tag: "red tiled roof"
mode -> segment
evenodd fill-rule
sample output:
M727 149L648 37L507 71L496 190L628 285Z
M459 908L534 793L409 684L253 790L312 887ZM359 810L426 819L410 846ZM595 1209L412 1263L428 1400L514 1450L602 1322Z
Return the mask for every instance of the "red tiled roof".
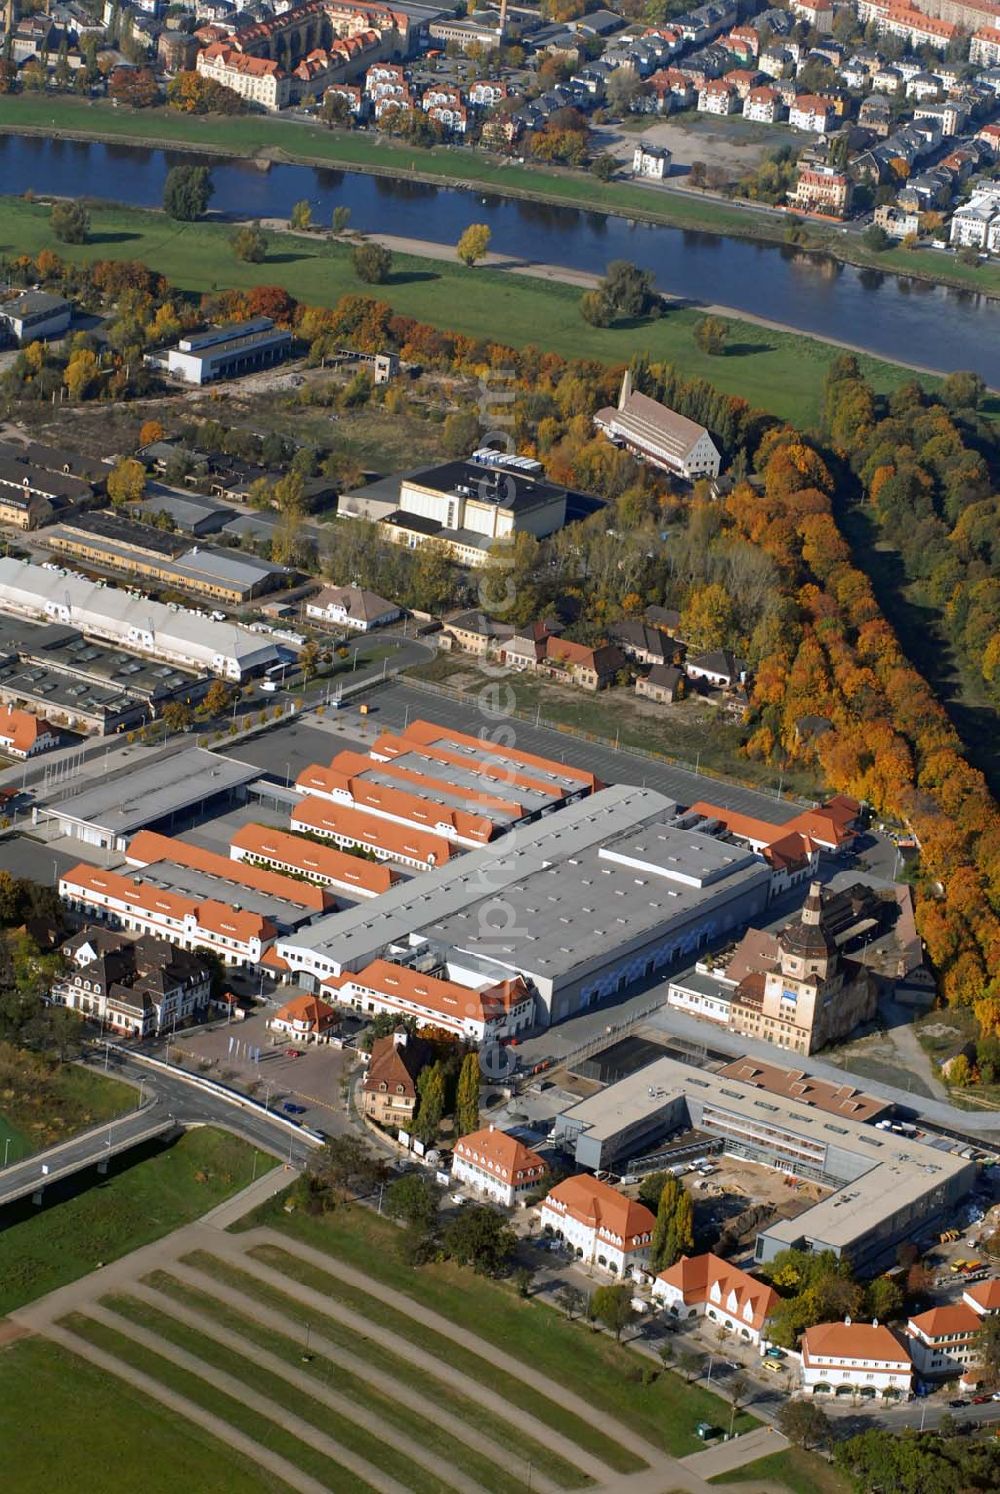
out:
M629 1199L609 1185L589 1175L581 1174L559 1183L547 1196L543 1208L551 1205L557 1213L568 1213L579 1222L614 1238L623 1240L625 1249L632 1249L646 1236L651 1235L656 1223L655 1216L644 1205Z
M543 1159L513 1136L491 1126L464 1136L455 1144L454 1155L469 1165L480 1169L510 1185L525 1180L532 1171L540 1178L548 1169Z
M715 1303L759 1332L779 1301L778 1294L770 1286L711 1253L694 1257L683 1257L669 1269L660 1273L658 1279L681 1291L685 1306L696 1305L703 1302ZM717 1286L718 1296L712 1293ZM745 1316L749 1306L750 1317Z
M837 1322L815 1325L807 1329L802 1340L803 1365L808 1364L817 1358L876 1361L898 1364L909 1367L911 1363L910 1357L889 1329L882 1324Z

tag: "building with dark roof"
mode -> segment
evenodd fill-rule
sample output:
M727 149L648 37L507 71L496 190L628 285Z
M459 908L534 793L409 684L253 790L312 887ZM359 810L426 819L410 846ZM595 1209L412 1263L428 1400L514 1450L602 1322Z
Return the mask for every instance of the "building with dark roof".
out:
M205 1012L211 991L211 969L194 954L164 939L145 935L133 940L128 935L105 928L87 927L64 943L62 950L70 969L51 988L51 1000L125 1035L140 1038L160 1032Z

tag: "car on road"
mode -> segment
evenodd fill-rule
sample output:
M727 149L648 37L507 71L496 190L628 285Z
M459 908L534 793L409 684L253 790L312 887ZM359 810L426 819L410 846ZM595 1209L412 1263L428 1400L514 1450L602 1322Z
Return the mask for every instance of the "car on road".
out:
M304 1114L306 1110L306 1106L291 1102L284 1102L282 1108L285 1112L291 1115L295 1115Z
M303 1055L300 1049L290 1048L285 1051L285 1056L289 1058L296 1059Z
M957 1398L949 1401L948 1404L950 1408L955 1409L963 1408L969 1405L968 1399L964 1398Z
M764 1357L769 1360L783 1360L786 1356L783 1350L775 1346L770 1346L765 1352Z
M972 1402L973 1405L977 1405L989 1403L994 1398L989 1394L981 1394L973 1397Z

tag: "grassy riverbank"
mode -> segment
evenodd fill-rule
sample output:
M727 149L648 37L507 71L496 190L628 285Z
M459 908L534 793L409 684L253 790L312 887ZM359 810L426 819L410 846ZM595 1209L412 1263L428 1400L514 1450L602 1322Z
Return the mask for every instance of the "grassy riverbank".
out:
M552 201L589 211L600 210L685 229L700 230L763 241L784 242L786 222L784 216L692 194L646 188L622 182L603 184L583 173L514 165L471 150L447 148L420 149L360 132L338 132L270 116L192 117L163 109L134 111L71 96L0 96L0 131L31 131L160 147L169 146L246 157L260 155L279 160L343 167L453 185L479 187L505 195ZM896 249L877 255L833 225L809 224L810 243L847 262L1000 296L1000 266L965 266L953 257Z
M697 347L692 333L701 313L683 307L655 322L604 329L589 327L579 315L579 289L497 270L467 269L453 261L395 255L389 283L369 288L358 281L351 266L349 246L300 236L276 235L267 260L259 266L236 261L229 245L230 228L218 223L179 224L156 212L114 207L93 209L90 242L80 247L59 244L51 232L47 206L11 198L0 200L0 254L35 253L47 246L69 260L133 259L145 262L189 294L260 284L280 284L306 304L332 305L346 292L378 295L400 312L441 327L516 346L533 343L571 357L591 357L611 363L625 362L637 351L679 364L687 374L704 376L718 388L806 427L816 423L823 377L838 348L807 337L732 319L727 356L710 358ZM861 354L862 369L878 390L889 391L913 377L911 370Z

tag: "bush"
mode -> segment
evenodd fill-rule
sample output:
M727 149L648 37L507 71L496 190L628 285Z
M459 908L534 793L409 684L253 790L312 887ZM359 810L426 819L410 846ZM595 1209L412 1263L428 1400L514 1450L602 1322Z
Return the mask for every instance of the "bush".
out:
M392 255L388 249L377 243L366 241L356 245L352 252L352 262L354 271L360 280L369 284L382 284L387 280L391 269Z
M54 236L61 242L71 244L84 244L89 237L90 223L89 214L83 204L74 200L55 203L52 208L50 222Z

